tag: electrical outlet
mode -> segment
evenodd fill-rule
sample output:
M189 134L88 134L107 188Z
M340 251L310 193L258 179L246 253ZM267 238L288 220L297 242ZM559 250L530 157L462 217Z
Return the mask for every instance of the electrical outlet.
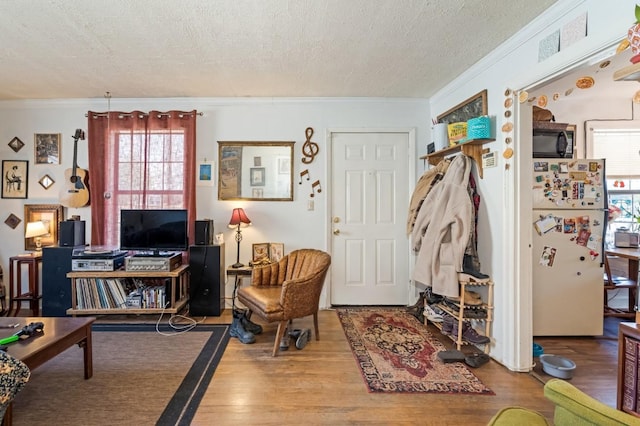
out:
M313 211L314 209L314 200L308 200L307 210L309 211Z

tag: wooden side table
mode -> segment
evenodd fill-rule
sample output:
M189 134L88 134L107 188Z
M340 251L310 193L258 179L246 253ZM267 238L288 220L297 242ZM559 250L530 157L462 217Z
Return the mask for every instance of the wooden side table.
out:
M39 283L39 267L42 262L42 255L37 256L16 256L10 257L9 286L9 303L7 316L11 316L14 303L16 304L16 309L13 316L18 316L21 309L22 301L28 301L32 315L36 317L40 316L40 310L39 305L42 295ZM28 265L28 292L22 293L22 265Z

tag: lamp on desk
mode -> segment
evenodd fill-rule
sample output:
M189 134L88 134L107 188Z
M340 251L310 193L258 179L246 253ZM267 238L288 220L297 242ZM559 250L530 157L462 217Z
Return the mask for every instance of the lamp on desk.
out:
M36 247L36 252L40 252L42 250L42 246L41 237L45 235L49 234L49 231L45 225L42 221L36 221L34 222L28 222L26 228L25 234L25 238L34 238Z
M236 228L235 239L237 243L237 260L235 264L231 265L232 268L239 268L245 266L239 262L240 250L240 243L242 239L241 227L246 227L252 224L251 222L244 212L243 208L235 208L233 210L231 219L229 223L229 228Z

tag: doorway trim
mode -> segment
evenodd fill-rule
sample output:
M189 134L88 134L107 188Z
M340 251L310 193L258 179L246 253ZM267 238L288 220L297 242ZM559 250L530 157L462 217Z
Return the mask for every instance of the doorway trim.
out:
M512 184L505 185L505 202L514 206L514 222L504 229L507 236L511 231L511 238L505 238L505 245L511 249L506 251L508 258L505 264L504 277L520 284L502 302L509 300L512 311L508 316L521 319L511 325L512 330L505 329L506 333L513 336L513 341L519 343L511 349L516 352L508 356L514 361L513 371L530 371L533 367L533 356L531 348L533 343L533 287L532 270L533 260L532 251L533 239L531 223L533 219L532 204L529 196L533 178L529 172L533 154L515 156ZM522 91L529 91L543 86L555 79L572 72L587 64L591 60L615 49L619 39L613 44L610 40L601 45L586 52L579 58L571 60L544 76L518 83L508 87L513 87L516 95ZM532 151L532 111L523 111L519 102L515 102L513 117L514 127L514 150L522 153ZM523 147L524 139L528 140L528 147ZM526 321L523 315L528 315Z
M416 127L400 127L396 128L388 127L379 128L375 127L328 127L326 130L325 140L327 149L325 174L327 183L327 200L325 214L325 247L327 247L330 254L332 249L331 238L331 214L333 207L331 203L333 189L329 184L333 179L333 166L332 162L333 148L333 133L403 133L407 134L409 144L406 165L409 171L408 176L407 188L409 199L414 189L416 181ZM326 290L321 297L321 307L331 308L331 292L332 286L330 280L325 287ZM408 252L408 259L412 259L409 241L407 240L406 248ZM409 277L412 277L413 265L410 260L407 266L409 269ZM407 297L409 297L412 284L411 279L407 284Z

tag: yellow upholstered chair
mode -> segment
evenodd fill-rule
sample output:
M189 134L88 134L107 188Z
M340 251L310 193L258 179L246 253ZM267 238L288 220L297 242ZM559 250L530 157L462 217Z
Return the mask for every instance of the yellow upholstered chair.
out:
M611 407L589 396L565 380L555 378L548 381L544 387L544 396L555 404L553 423L556 426L631 426L635 425L640 426L640 418ZM501 410L492 418L488 424L493 426L506 425L539 425L544 426L550 423L541 415L535 411L520 407L508 407Z
M330 255L323 251L312 249L301 249L289 253L276 263L253 268L251 286L239 288L237 295L239 301L248 308L250 315L254 314L266 321L279 323L272 355L276 356L279 349L279 344L291 320L313 315L316 340L319 340L318 321L319 299L331 260Z

